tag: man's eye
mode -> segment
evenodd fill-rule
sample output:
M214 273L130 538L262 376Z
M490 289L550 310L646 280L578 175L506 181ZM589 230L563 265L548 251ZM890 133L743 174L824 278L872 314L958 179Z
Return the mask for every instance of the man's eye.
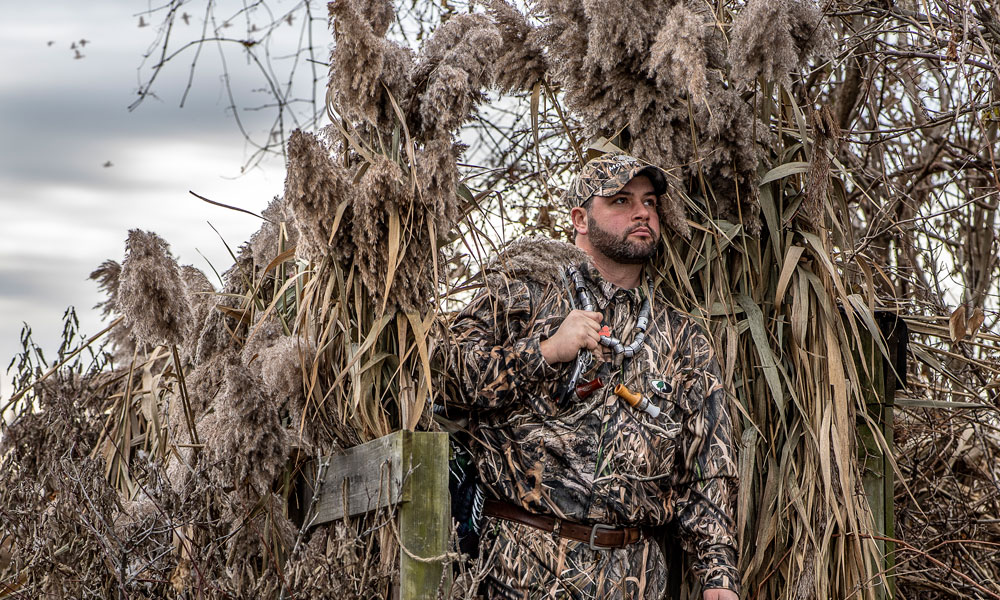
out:
M655 205L656 201L656 200L652 198L648 198L644 200L644 204L651 207Z
M623 204L627 202L627 199L624 197L616 197L612 200L614 204Z

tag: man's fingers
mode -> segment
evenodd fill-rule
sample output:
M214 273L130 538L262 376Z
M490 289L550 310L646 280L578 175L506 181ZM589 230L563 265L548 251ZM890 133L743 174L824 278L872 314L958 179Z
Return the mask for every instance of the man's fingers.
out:
M602 313L593 311L581 311L582 315L583 314L591 320L595 322L599 326L603 318Z

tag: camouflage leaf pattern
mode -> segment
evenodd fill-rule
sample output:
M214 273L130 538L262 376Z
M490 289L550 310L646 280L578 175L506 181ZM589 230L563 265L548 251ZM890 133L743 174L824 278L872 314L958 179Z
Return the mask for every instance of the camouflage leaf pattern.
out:
M591 159L574 179L566 191L563 199L568 209L581 206L593 196L613 196L638 175L646 175L652 183L658 197L667 190L666 175L659 167L643 162L636 158L622 153L610 153Z
M689 318L671 309L659 297L652 299L647 342L634 358L615 370L599 353L582 381L603 372L606 386L585 400L560 401L559 386L569 378L573 363L550 365L541 357L540 342L553 334L574 305L566 282L551 275L519 269L516 256L495 263L486 276L486 287L452 323L453 343L442 346L456 391L448 398L449 408L457 406L471 412L470 428L480 475L493 495L534 512L582 523L658 526L677 519L683 547L694 557L694 568L705 587L738 590L734 513L737 479L728 412L715 355L703 331ZM518 592L512 598L561 597L541 590L582 589L564 597L603 598L640 598L624 588L613 594L596 582L637 578L655 586L660 579L649 560L663 562L647 541L619 551L596 551L521 525L501 522L493 543L504 549L491 567L492 582ZM604 280L588 261L577 264L605 322L617 338L630 342L645 290L624 290ZM663 410L657 419L634 409L611 392L618 382L650 399ZM519 251L528 255L552 246L551 240L538 248L522 243ZM563 555L562 569L544 562ZM602 569L620 570L622 574L603 578ZM594 579L590 585L579 584L580 577Z
M526 525L489 519L479 556L490 557L491 567L480 590L489 599L520 600L527 598L641 600L662 597L666 589L666 567L658 543L648 537L623 549L591 550L587 543L557 537Z

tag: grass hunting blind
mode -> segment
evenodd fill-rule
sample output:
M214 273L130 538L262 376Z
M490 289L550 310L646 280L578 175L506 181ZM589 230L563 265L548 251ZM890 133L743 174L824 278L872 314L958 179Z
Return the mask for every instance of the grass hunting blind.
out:
M572 2L393 3L386 0L336 0L328 4L332 35L324 128L287 134L285 190L263 211L261 229L233 252L234 263L215 283L197 268L180 264L154 232L130 231L123 261L107 260L91 275L108 297L99 307L110 324L96 336L81 338L70 310L57 358L50 363L26 334L0 440L0 597L149 598L363 598L416 597L453 579L452 596L469 596L480 573L454 548L447 509L447 436L430 407L450 394L438 352L455 311L481 284L477 274L502 243L528 234L568 239L560 189L590 153L620 148L669 170L669 191L657 209L666 235L653 267L656 290L710 333L727 391L738 443L740 569L745 598L1000 598L1000 430L997 426L998 175L994 157L1000 122L1000 15L986 2L815 3L811 0ZM675 552L671 597L688 599L698 592ZM240 44L240 51L261 60L262 44Z

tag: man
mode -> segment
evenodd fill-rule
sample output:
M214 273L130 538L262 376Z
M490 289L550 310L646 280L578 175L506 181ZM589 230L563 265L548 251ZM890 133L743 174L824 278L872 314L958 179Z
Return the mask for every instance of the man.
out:
M488 572L481 589L488 598L660 598L665 594L666 565L653 530L675 519L682 544L692 556L707 600L737 599L739 582L733 512L736 483L729 418L714 352L701 329L654 294L647 265L661 241L658 203L666 190L665 173L624 154L609 154L587 163L566 194L575 233L575 246L549 240L524 240L513 244L485 269L485 288L455 320L450 355L459 391L449 400L469 411L473 454L487 496L480 555Z

